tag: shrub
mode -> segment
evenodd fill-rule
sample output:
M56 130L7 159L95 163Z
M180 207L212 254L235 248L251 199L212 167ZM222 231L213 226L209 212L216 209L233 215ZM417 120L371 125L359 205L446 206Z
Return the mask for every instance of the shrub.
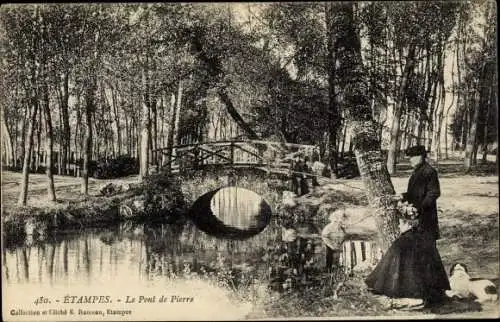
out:
M144 213L149 217L158 217L174 219L179 219L182 215L186 213L187 207L181 188L181 182L175 177L166 173L158 173L146 177L142 187L142 193L144 197Z
M139 163L137 159L133 158L128 155L121 155L114 159L100 159L97 161L91 161L89 165L89 173L91 173L94 178L101 179L105 179L121 177L125 176L139 173ZM80 167L84 163L80 161Z

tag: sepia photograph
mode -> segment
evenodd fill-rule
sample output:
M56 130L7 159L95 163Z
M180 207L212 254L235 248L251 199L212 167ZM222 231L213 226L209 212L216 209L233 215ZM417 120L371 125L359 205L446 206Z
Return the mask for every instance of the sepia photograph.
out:
M3 321L207 321L224 320L471 319L500 317L498 118L497 5L494 0L426 1L259 2L9 3L0 6L0 110L2 317Z

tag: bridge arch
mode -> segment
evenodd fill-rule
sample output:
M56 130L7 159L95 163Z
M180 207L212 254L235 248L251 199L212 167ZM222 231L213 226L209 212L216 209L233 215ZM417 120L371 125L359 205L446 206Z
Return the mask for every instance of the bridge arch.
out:
M281 201L283 191L288 190L289 184L289 176L284 174L268 172L264 169L250 166L248 167L235 168L216 165L196 170L195 169L175 174L180 178L182 191L187 202L191 204L204 194L211 191L226 187L238 187L250 190L262 196L269 204L273 212Z
M187 202L191 205L188 215L199 228L207 233L215 236L236 239L244 239L252 236L264 230L281 201L282 197L282 191L287 190L289 184L287 176L268 172L262 169L251 167L237 169L218 166L183 173L179 173L181 180L181 188ZM214 207L214 202L220 203ZM236 213L235 208L240 209ZM234 206L236 201L238 205Z
M207 193L198 198L189 210L189 215L197 227L209 234L218 237L233 239L245 239L253 236L261 232L266 228L270 221L272 212L268 203L259 195L247 189L236 187L224 187Z

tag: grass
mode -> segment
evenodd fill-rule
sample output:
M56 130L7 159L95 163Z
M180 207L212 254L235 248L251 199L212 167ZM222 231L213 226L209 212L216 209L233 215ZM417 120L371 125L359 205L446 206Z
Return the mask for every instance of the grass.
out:
M406 312L397 310L385 310L377 297L366 291L362 276L353 276L339 289L338 298L334 298L332 290L336 285L337 280L325 275L319 276L323 283L301 290L289 292L278 292L267 289L262 283L266 279L260 275L246 278L235 284L230 271L225 270L226 266L222 265L212 274L191 274L194 279L208 279L217 286L230 290L235 302L252 302L252 310L245 316L252 319L269 318L317 317L390 316L409 316L415 318L429 317L456 318L472 318L498 316L497 302L481 305L468 301L456 301L435 311ZM442 195L438 200L441 237L437 245L446 269L456 262L463 262L469 267L471 276L492 279L499 288L499 259L498 176L481 170L476 173L462 174L457 164L442 163L439 168ZM45 175L30 175L29 206L47 212L64 209L68 204L76 202L86 202L90 204L96 201L93 197L85 198L79 195L80 182L77 178L56 176L56 193L61 202L54 204L47 202L45 188ZM350 206L366 204L361 179L337 180L322 187L314 193L321 203ZM17 209L16 202L19 188L20 174L11 172L2 172L2 201L3 215ZM410 170L403 165L392 178L397 193L405 192ZM89 190L91 195L96 195L101 185L110 181L90 179ZM213 180L205 182L201 181L194 194L201 193L204 188L217 186L217 182ZM119 180L130 183L138 181L136 177L132 176ZM192 273L187 269L186 274Z
M79 178L67 176L54 176L56 195L59 202L55 203L48 200L46 191L47 179L45 175L41 174L30 174L29 179L28 202L28 207L43 209L55 209L59 207L64 207L65 204L83 201L90 199L80 193L81 183ZM2 193L2 210L5 210L7 213L18 208L16 204L18 199L22 174L17 172L7 171L2 171L1 183ZM107 183L119 181L126 183L133 183L137 182L137 176L130 176L116 180L111 179L103 180L89 178L89 195L94 196L98 195L100 187Z

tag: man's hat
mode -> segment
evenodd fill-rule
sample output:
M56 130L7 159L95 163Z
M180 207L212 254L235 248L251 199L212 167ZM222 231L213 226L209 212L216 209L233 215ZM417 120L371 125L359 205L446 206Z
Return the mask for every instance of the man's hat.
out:
M420 145L416 145L418 146L413 146L407 149L406 151L406 155L410 157L417 156L427 156L427 152L424 146Z

